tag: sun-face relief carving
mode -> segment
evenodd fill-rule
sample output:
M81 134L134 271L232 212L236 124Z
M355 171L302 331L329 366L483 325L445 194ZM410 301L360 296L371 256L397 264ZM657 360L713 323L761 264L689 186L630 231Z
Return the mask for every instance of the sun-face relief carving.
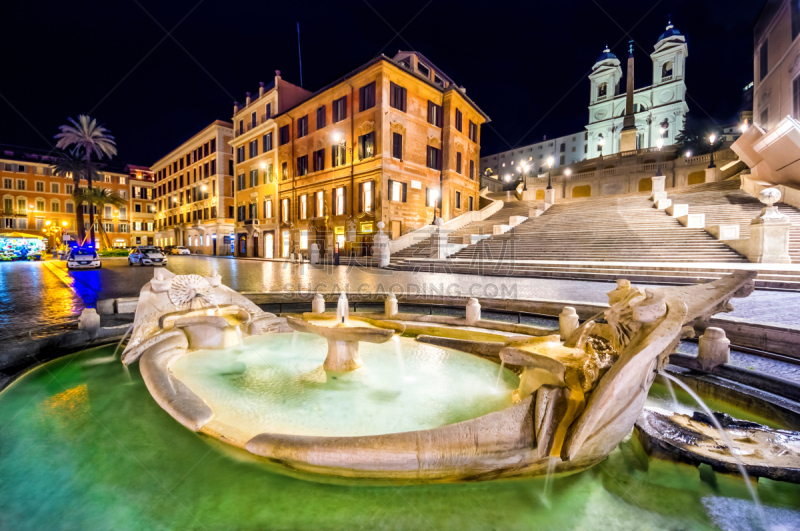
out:
M362 123L360 127L360 128L362 135L371 132L374 128L374 122L372 121L367 121L363 123Z
M439 137L433 136L429 136L428 139L428 145L434 147L438 149L441 149L441 140Z
M212 295L212 288L206 279L199 275L181 275L173 278L168 294L170 300L177 308L184 309L198 309L213 304Z
M405 134L406 129L404 125L402 123L398 122L391 122L390 125L390 129L392 132L396 132L401 134Z

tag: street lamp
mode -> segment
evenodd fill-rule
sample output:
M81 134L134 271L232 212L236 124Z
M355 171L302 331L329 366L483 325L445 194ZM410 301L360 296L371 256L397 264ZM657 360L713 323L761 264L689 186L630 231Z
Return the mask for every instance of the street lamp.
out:
M715 166L713 157L714 151L714 144L716 140L717 139L716 134L712 133L709 137L709 141L711 145L710 163L708 167L709 168L714 168L717 166Z
M740 131L743 133L746 132L746 131L748 127L748 121L749 120L745 119L740 127Z
M527 191L527 181L526 176L528 167L526 163L523 161L521 161L520 165L517 170L521 172L523 183L523 191Z
M663 145L663 138L659 138L657 141L657 147L659 151L659 153L657 161L657 171L656 176L662 176L661 165L661 153Z
M547 160L547 163L549 167L548 172L548 184L547 189L552 189L551 180L551 175L554 162L554 158L553 156L549 156Z

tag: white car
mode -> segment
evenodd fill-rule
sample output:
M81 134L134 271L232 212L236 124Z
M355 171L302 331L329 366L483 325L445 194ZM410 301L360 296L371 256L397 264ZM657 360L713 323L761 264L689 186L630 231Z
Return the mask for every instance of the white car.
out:
M171 249L171 254L178 255L190 255L191 251L187 248L183 246L176 246Z
M78 248L73 248L69 253L67 260L67 269L93 269L102 267L101 262L99 257L94 249Z
M128 256L128 263L130 267L137 263L141 266L150 265L158 265L167 266L167 259L159 248L146 246L141 246L139 247L135 247Z

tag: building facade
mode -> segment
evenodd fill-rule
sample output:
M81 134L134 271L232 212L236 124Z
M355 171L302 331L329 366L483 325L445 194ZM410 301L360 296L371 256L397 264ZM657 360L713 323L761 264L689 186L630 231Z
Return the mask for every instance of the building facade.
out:
M196 134L150 167L155 177L156 226L155 243L160 246L181 245L188 247L192 252L213 255L232 255L233 243L234 194L233 189L233 160L229 143L233 135L232 123L217 120Z
M155 245L156 206L155 191L156 184L154 174L148 167L128 165L130 189L129 193L130 201L129 210L131 214L131 235L130 242L131 246L140 245Z
M548 159L553 158L553 168L558 168L585 160L588 152L588 132L577 133L539 142L481 158L480 163L481 175L499 181L501 188L504 183L512 183L522 178L522 166L528 175L544 174L549 170ZM489 186L493 183L484 178Z
M800 6L797 2L786 0L768 0L754 26L754 76L753 99L753 121L767 131L789 114L796 119L800 118L800 38Z
M57 160L52 153L33 149L11 148L0 147L0 183L3 199L3 212L0 233L19 232L42 236L50 227L59 227L60 231L49 231L49 245L57 245L66 240L77 240L75 203L73 196L75 183L72 178L54 176L51 167ZM118 248L131 245L131 234L130 171L128 167L117 164L101 164L101 172L93 187L109 190L128 201L128 205L120 208L108 206L95 211L96 239L107 237L106 243ZM84 210L84 224L88 234L89 227L88 211ZM86 189L88 182L82 178L79 186Z
M660 35L650 56L652 65L652 85L634 91L634 112L636 131L636 149L655 148L660 137L666 147L674 143L675 138L683 128L688 108L686 101L685 66L688 50L685 37L670 22L664 32ZM586 127L589 158L620 152L620 133L623 127L626 103L626 92L620 92L622 73L619 60L607 47L593 66L590 76L590 86L589 123Z
M381 55L273 117L274 124L257 124L255 134L235 139L237 159L237 255L287 257L294 253L307 254L313 242L325 253L369 254L377 223L382 220L393 239L433 221L435 215L447 220L478 207L480 126L489 119L450 78L418 52L400 52L393 59ZM268 147L264 136L272 132Z

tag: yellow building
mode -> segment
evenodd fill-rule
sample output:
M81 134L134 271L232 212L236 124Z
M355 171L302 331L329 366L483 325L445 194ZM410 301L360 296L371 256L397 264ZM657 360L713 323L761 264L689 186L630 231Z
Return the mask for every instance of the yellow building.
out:
M77 240L75 205L73 198L74 182L72 178L54 176L50 165L56 162L55 153L32 149L8 148L0 147L0 186L2 190L3 202L2 224L0 233L18 232L39 235L49 234L49 245L57 245L63 240ZM112 246L125 247L131 243L129 207L117 208L107 206L95 215L96 238L102 238L99 229L101 224ZM100 163L102 172L93 187L109 190L129 200L129 172L128 167L114 163ZM84 213L84 224L88 234L89 227L88 211ZM82 179L79 184L83 188L87 187L86 180Z
M347 254L368 255L378 220L384 222L393 239L433 221L435 215L448 220L478 207L480 126L489 119L450 78L418 52L400 52L394 57L379 56L273 117L269 126L276 152L263 161L249 151L249 135L234 141L242 160L237 160L237 228L237 255L252 256L254 246L258 255L287 257L292 253L307 254L313 242L330 255L336 247ZM276 197L274 175L277 180L277 200L268 207L258 208L258 203ZM263 174L249 172L260 169L266 164L266 183Z
M232 159L229 143L233 135L232 123L217 120L202 130L151 166L155 179L156 223L155 244L161 246L182 245L188 247L192 252L213 255L227 255L232 254L234 202L232 171Z

